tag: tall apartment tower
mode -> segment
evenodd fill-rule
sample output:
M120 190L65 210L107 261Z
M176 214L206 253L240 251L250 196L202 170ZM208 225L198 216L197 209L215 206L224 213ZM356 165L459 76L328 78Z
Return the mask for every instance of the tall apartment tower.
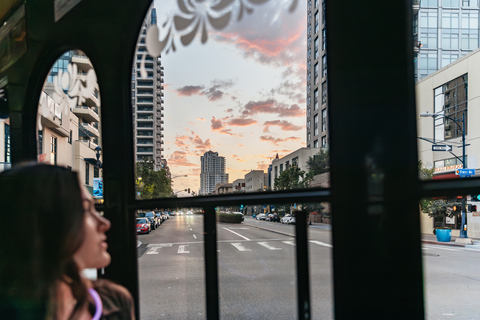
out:
M322 148L328 148L329 140L329 136L327 118L327 67L326 44L325 13L325 0L308 0L307 13L307 89L306 122L307 134L306 141L307 147Z
M163 79L164 73L160 57L156 58L151 57L147 52L145 41L147 30L149 26L157 23L156 8L151 8L149 13L146 18L138 40L132 77L132 96L133 116L134 156L135 162L137 162L149 159L154 161L154 170L159 170L163 168L169 172L166 160L163 155L163 136L164 125L163 116L164 106ZM146 74L146 78L141 71L143 58Z
M414 61L416 81L442 68L479 47L479 30L480 26L479 15L479 0L413 0L413 24L415 57Z
M207 195L215 191L215 187L217 183L228 183L228 175L225 171L226 165L225 157L218 156L218 152L208 151L203 154L205 155L200 157L201 161L200 186L200 195Z

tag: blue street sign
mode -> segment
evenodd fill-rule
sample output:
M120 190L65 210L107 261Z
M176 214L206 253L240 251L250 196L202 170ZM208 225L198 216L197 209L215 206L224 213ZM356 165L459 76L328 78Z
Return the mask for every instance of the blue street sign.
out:
M461 179L463 177L470 177L471 175L475 175L475 169L456 169L455 173L456 175L460 175Z

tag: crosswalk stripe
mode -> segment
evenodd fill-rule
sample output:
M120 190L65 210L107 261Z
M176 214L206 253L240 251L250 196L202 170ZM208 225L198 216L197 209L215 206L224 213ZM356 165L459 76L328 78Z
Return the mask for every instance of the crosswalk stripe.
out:
M314 240L311 240L308 242L312 243L322 246L331 248L334 247L330 244Z
M281 248L277 248L272 246L267 243L269 242L259 242L257 243L264 247L270 250L282 250Z
M162 247L152 247L148 250L147 254L157 254L160 252L156 251Z
M243 244L239 243L231 243L234 247L240 251L251 251L251 250L243 246Z
M295 246L295 245L294 241L282 241L283 243L288 244L294 246Z

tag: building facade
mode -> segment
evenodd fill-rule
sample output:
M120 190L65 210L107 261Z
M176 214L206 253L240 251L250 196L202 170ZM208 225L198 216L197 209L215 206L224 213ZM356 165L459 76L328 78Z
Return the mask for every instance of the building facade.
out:
M480 175L480 127L476 125L480 119L480 50L478 49L441 69L425 77L416 84L418 146L419 158L425 168L430 168L434 170L433 179L459 179L460 175L456 175L456 169L463 168L476 169L476 176ZM467 208L468 237L480 237L480 213L472 212ZM443 221L435 221L427 215L421 213L422 231L426 233L431 233L433 228L441 225ZM459 217L454 217L443 222L454 230L453 235L458 235L460 226ZM452 151L433 151L432 145L447 147ZM462 134L464 129L465 135L465 167L463 163L464 156L462 152L463 147ZM466 204L477 205L480 209L480 201L472 201L468 195ZM439 115L435 117L424 117L426 113Z
M318 148L328 148L329 140L327 109L328 102L327 95L327 70L326 39L325 16L325 0L309 0L307 6L307 61L306 124L306 143L307 147Z
M204 153L204 155L200 157L201 162L200 185L200 195L206 195L211 194L215 192L215 188L218 183L228 183L228 176L229 176L226 172L226 162L225 157L219 156L218 152L208 151Z
M305 147L297 150L279 159L278 153L276 157L272 162L272 171L270 184L273 191L274 190L275 184L275 179L280 176L283 171L288 169L292 166L298 166L302 171L308 172L307 162L309 158L314 156L320 152L320 148L311 148Z
M414 18L413 24L415 59L414 58L416 80L419 80L436 71L444 67L479 47L479 31L480 27L479 16L479 0L413 0L413 10Z
M146 38L146 33L149 26L157 23L156 8L151 8L149 13L146 18L138 40L133 69L132 80L133 131L134 141L134 156L135 162L146 160L154 160L154 170L166 169L169 172L166 159L163 154L164 134L163 135L164 125L164 85L164 69L161 65L161 57L155 58L148 55L145 42Z
M250 172L245 175L245 192L253 192L266 191L268 187L268 173L264 173L264 171L262 170L251 170Z

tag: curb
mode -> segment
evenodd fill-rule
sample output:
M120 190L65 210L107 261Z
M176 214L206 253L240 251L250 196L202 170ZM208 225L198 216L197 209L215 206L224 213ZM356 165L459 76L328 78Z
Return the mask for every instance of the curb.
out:
M450 246L459 247L463 247L467 246L465 244L461 244L446 242L441 242L430 240L422 240L422 243L430 244L441 245Z

